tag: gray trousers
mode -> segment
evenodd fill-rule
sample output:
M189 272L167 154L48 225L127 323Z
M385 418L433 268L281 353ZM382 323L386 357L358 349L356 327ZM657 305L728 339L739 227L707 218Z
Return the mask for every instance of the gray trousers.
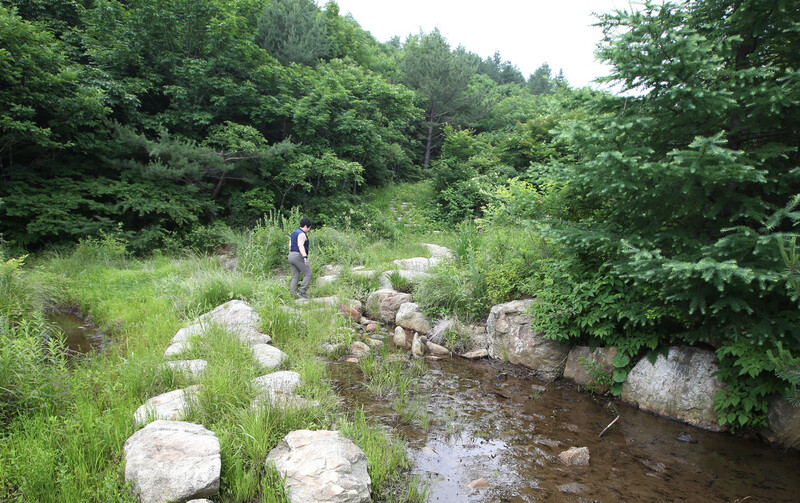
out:
M291 295L295 295L297 291L297 287L301 274L304 277L299 291L306 292L312 277L312 273L310 268L304 261L302 255L298 252L290 252L287 257L292 271L292 278L290 288Z

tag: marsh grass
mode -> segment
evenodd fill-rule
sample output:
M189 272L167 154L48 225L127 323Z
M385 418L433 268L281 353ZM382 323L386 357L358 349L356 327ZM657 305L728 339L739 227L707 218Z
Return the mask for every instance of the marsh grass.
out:
M298 410L280 410L268 406L252 409L252 379L265 372L256 366L249 349L219 327L212 327L180 358L201 357L209 362L197 397L188 416L216 433L222 446L222 485L216 502L286 501L279 477L265 466L266 454L290 431L297 429L328 429L339 423L347 427L352 439L369 455L375 501L417 501L420 490L407 484L405 452L389 432L362 417L344 419L328 380L325 362L317 356L323 342L353 342L349 320L336 314L336 308L293 302L285 282L254 274L246 267L237 272L221 271L213 259L190 254L177 259L160 255L145 260L128 257L113 240L84 241L75 253L58 252L36 260L34 269L20 263L0 286L23 300L11 306L10 295L0 299L0 337L5 337L0 349L4 364L14 358L35 370L25 376L30 397L12 402L3 397L3 406L14 410L0 424L0 501L74 502L97 501L132 503L136 500L124 483L123 443L135 432L133 412L149 398L190 384L184 376L165 369L163 353L176 331L202 313L234 297L246 298L262 317L261 331L271 336L274 344L290 356L286 367L300 373L302 385L297 392L320 405ZM49 338L41 312L48 305L78 305L114 343L104 353L62 369L57 348L41 344ZM343 299L377 285L374 278L353 278L335 291ZM393 377L397 390L408 386ZM17 345L27 343L29 354Z

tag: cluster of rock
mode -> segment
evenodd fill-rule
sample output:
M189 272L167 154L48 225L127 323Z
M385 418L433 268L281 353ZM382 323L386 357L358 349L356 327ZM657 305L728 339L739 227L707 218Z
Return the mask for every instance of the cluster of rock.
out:
M220 485L221 463L220 443L215 434L202 426L183 421L201 388L199 384L151 397L134 413L134 422L142 428L125 441L125 476L142 503L163 503L177 501L201 502L217 493ZM371 481L367 473L366 456L353 442L334 431L301 431L290 432L281 443L265 457L266 466L275 466L286 483L287 496L291 502L309 501L332 502L370 502ZM255 362L270 372L255 379L253 384L257 392L251 406L255 410L265 407L282 408L297 408L317 405L294 393L301 383L299 374L292 371L275 371L289 359L287 355L270 344L270 337L259 332L261 321L257 313L243 301L230 301L201 316L190 325L178 331L165 354L166 358L178 356L207 337L209 327L219 327L234 335L251 348ZM183 373L189 381L198 381L208 364L204 359L167 361L166 365L174 371Z
M497 305L492 308L484 331L470 327L474 349L460 356L475 358L488 356L532 369L542 379L551 381L563 377L604 393L609 389L609 379L600 380L598 373L610 375L614 368L611 361L617 353L614 347L592 349L582 346L574 347L546 338L544 334L531 329L530 305L536 300L526 299ZM690 347L673 347L664 355L659 355L653 364L646 357L634 365L622 386L622 400L649 412L713 431L723 430L713 406L715 396L725 385L714 375L718 368L717 356L712 350ZM427 245L431 251L431 259L420 257L393 261L397 269L381 275L381 289L370 294L366 304L366 314L384 323L396 326L394 344L411 350L415 356L431 355L444 356L452 353L442 346L441 334L451 328L452 320L442 320L434 325L420 310L410 294L394 290L389 279L394 272L413 282L428 275L429 267L453 255L447 248ZM768 416L769 427L762 432L767 440L789 447L800 448L800 409L792 407L783 399L777 397L771 401Z
M707 349L691 347L670 347L666 355L659 355L652 364L646 357L638 361L628 374L623 384L621 397L623 401L660 416L677 420L711 431L722 431L718 417L714 409L714 398L717 392L724 389L724 384L714 375L718 368L718 361L715 352ZM492 307L487 323L489 356L534 369L544 379L568 378L583 386L590 386L601 392L608 390L608 381L598 382L597 376L590 373L588 368L603 369L609 374L614 368L611 361L617 353L615 347L592 349L582 346L572 347L550 340L530 327L531 318L528 313L530 305L535 300L518 300ZM761 433L768 441L800 450L800 409L792 407L784 400L777 397L771 401L768 416L769 427Z

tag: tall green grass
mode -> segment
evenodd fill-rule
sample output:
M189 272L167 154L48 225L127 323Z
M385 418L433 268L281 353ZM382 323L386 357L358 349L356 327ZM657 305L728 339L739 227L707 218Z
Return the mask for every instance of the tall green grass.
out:
M272 336L275 344L290 356L286 367L301 373L301 395L319 404L306 409L283 411L268 407L253 410L251 380L265 371L257 367L248 348L217 326L197 342L186 356L202 357L209 362L196 402L188 418L209 427L221 440L223 462L222 485L216 502L285 501L279 478L264 465L265 456L289 431L350 425L352 437L368 454L376 501L418 501L419 488L409 486L403 473L408 464L401 445L378 426L343 417L327 379L326 365L318 356L323 341L352 342L348 322L329 308L318 311L312 305L298 310L283 281L274 281L263 271L243 267L237 272L221 271L213 259L190 254L179 258L157 255L147 260L129 257L110 239L81 243L73 253L61 252L37 259L35 267L24 267L23 262L4 260L0 279L2 319L0 326L0 378L7 384L12 373L25 379L14 386L17 395L3 395L4 416L0 434L0 501L74 502L95 501L135 502L124 482L122 445L135 430L133 412L149 398L189 384L181 377L165 369L163 353L176 331L201 313L235 297L249 300L262 317L262 331ZM53 342L42 314L48 304L79 305L114 341L109 350L90 359L66 366ZM15 347L23 341L27 350Z

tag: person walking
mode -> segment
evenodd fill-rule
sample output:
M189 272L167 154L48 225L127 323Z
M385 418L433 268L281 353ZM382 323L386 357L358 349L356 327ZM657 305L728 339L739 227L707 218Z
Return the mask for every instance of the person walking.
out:
M312 221L308 217L304 217L300 220L299 227L291 234L290 241L290 250L287 258L292 270L292 278L290 287L290 291L293 297L296 295L301 298L308 299L309 297L306 292L312 277L312 273L309 264L308 249L309 251L309 240L307 234L312 225ZM297 289L301 274L303 277L302 283L299 290Z

